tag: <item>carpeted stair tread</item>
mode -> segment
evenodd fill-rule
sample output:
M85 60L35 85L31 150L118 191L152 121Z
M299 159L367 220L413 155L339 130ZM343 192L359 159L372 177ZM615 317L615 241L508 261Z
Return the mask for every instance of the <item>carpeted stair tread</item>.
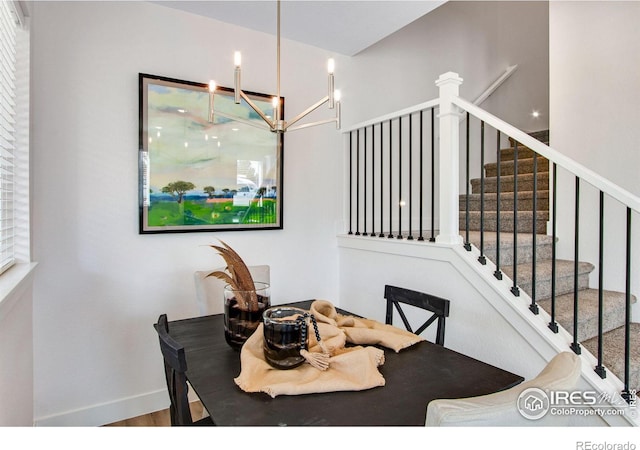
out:
M519 263L531 263L533 256L533 234L529 233L517 233L517 254ZM512 264L513 260L513 246L514 236L511 231L510 233L500 233L500 265ZM536 234L536 259L540 261L551 258L552 254L552 237L544 234ZM484 232L484 256L491 261L496 262L497 246L497 233L492 231ZM479 249L481 248L480 235L480 231L469 231L469 242ZM462 232L463 239L466 239L466 233Z
M556 262L556 295L561 295L573 292L574 286L574 261L557 259ZM552 263L550 259L536 262L536 301L551 297L551 293ZM525 263L517 265L517 285L525 292L530 296L532 292L531 277L532 279L532 265ZM588 262L578 262L578 290L589 288L589 274L593 271L594 265ZM513 280L513 265L500 267L506 275Z
M622 326L603 334L603 363L606 369L616 375L620 380L624 382L624 363L625 355L624 350L625 328ZM630 323L630 356L629 379L629 389L640 390L640 323ZM582 342L582 345L596 357L598 351L597 336Z
M492 231L484 232L484 243L485 249L495 249L497 245L497 233ZM516 233L518 247L519 246L532 246L534 235L530 233ZM500 240L501 250L505 250L506 246L511 247L513 246L514 238L514 233L500 233ZM545 234L536 234L535 236L537 245L551 245L553 241L553 237ZM481 231L469 231L469 241L479 247Z
M599 293L598 289L586 289L578 291L578 341L584 341L598 334L598 313ZM624 314L626 299L625 293L603 290L603 332L607 332L624 325ZM555 307L555 320L566 329L569 333L573 335L573 320L574 294L572 293L556 296ZM551 310L551 298L538 301L538 305L550 314ZM631 300L634 304L636 300L634 296Z
M496 219L498 214L496 211L485 211L484 218L482 223L483 227L481 227L481 211L469 211L469 230L479 230L483 228L486 231L497 231L497 223ZM530 233L533 231L533 211L518 211L517 217L518 221L517 228L517 232ZM500 231L513 233L514 225L513 211L500 211ZM538 211L536 215L536 233L545 233L549 216L548 211ZM464 211L460 213L459 222L459 227L462 232L467 229L466 220L466 214Z

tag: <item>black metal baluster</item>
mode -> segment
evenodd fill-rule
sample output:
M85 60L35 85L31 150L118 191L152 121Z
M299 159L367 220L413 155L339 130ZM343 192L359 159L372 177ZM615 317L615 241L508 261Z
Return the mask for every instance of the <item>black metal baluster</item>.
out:
M355 235L359 236L361 234L359 230L360 222L359 223L360 203L360 128L356 132L356 159L357 163L356 168L356 231Z
M498 280L502 280L502 273L500 269L500 250L501 246L500 237L500 203L501 181L501 147L500 142L501 138L501 134L499 130L497 130L497 140L496 145L497 161L496 184L496 255L496 270L494 271L494 275Z
M625 340L624 349L625 353L624 358L624 389L621 396L629 403L635 399L635 393L631 392L629 384L630 368L630 334L631 312L631 212L632 214L631 208L627 207L626 250L626 260L625 305Z
M370 236L376 236L375 229L375 124L373 124L371 128L371 145L372 149L371 162L371 186L372 190L371 195L372 199L371 200L371 219L372 217L371 226L372 228Z
M413 116L411 113L409 116L409 216L408 220L409 226L407 240L413 240L412 229L412 223L413 183L412 181L413 177L413 166L412 162L413 158L413 145L412 128Z
M465 203L465 238L464 247L467 251L471 251L471 245L469 241L469 199L470 191L469 193L470 175L469 173L470 169L470 153L469 149L470 145L469 134L470 124L469 126L470 119L470 115L468 111L466 114L466 155L465 159L466 161L465 168L466 172L465 181L466 190Z
M383 191L384 186L383 179L384 179L383 174L383 160L384 162L383 154L384 146L383 141L384 143L383 136L383 124L381 121L380 126L380 145L381 149L380 156L380 232L379 237L385 237L384 233L383 216L384 212Z
M552 257L551 280L551 319L548 325L549 329L556 333L559 331L557 322L555 321L556 293L556 262L557 258L556 247L557 210L557 165L554 161L553 166L552 188L553 192L552 201Z
M517 244L518 222L518 203L517 199L518 191L518 142L514 140L514 165L513 170L514 174L513 177L513 286L511 287L511 291L514 296L519 296L520 292L517 283Z
M530 311L535 315L539 315L539 308L536 301L537 257L537 169L537 153L533 152L533 208L532 206L533 213L532 236L532 254L531 299L531 303L529 307Z
M603 300L603 275L604 243L604 195L603 191L600 191L599 214L599 257L598 280L598 329L597 340L598 344L597 357L598 362L594 370L602 379L606 378L606 370L603 364L603 353L602 351L603 341L602 337L603 333L603 311L604 307Z
M365 126L363 129L364 138L363 149L364 156L363 163L363 187L364 191L363 196L363 236L368 236L367 229L367 129Z
M393 238L394 236L392 231L393 227L392 221L393 211L393 205L392 188L393 184L392 159L393 155L392 148L393 148L392 141L392 121L390 118L389 123L389 233L388 238Z
M419 134L419 143L420 141L419 150L420 157L419 168L419 234L418 241L424 241L423 232L423 110L421 110L419 116L420 121Z
M480 188L481 193L480 204L481 202L480 211L480 257L479 255L478 260L482 265L486 265L486 258L484 254L484 224L485 202L485 154L485 125L484 121L481 121L481 190Z
M398 232L397 239L403 239L402 232L402 115L399 118L398 143L399 141L398 154L398 175L399 173L398 182L398 212L399 216L398 221Z
M581 354L581 348L578 342L578 284L579 267L578 263L579 253L579 206L580 184L580 180L577 176L575 179L575 220L574 227L575 225L574 238L574 292L573 315L573 341L569 347L577 354Z
M352 196L353 174L353 153L352 144L353 140L352 131L350 131L349 134L349 230L348 234L351 235L353 234L352 225L352 202L353 204Z
M435 242L435 175L435 128L434 129L435 122L435 107L432 107L431 110L431 236L429 240L431 242Z

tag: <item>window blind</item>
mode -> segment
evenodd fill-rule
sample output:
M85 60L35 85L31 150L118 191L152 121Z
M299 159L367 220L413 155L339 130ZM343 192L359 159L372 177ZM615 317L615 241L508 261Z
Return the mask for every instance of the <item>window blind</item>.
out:
M16 31L19 21L19 17L12 1L1 1L0 6L0 274L15 263L14 250L15 231L14 212L14 172L16 91L15 75L16 65Z

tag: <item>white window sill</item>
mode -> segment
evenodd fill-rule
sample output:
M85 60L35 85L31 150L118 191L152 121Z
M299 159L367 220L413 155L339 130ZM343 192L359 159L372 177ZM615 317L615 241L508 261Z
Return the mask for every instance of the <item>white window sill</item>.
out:
M37 263L33 262L31 263L17 263L0 276L0 322L4 319L21 297L21 293L29 286Z

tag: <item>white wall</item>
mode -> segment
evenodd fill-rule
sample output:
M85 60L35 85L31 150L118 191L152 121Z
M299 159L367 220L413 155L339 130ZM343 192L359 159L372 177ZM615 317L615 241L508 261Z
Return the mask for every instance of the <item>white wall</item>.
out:
M640 50L640 30L637 26L640 15L640 2L588 1L580 2L550 1L550 56L552 146L605 177L614 180L621 186L635 194L640 196L640 180L638 169L640 165L640 154L637 150L640 139L640 129L637 125L640 121L640 87L637 82L640 77L640 62L637 57Z
M473 1L449 1L435 10L353 57L353 66L343 87L343 97L348 107L344 108L344 124L353 124L436 98L438 91L434 81L443 73L451 71L458 73L464 80L459 95L473 102L509 66L517 64L518 70L481 106L527 132L548 128L548 8L546 2L532 1L495 2ZM530 114L534 108L541 112L540 119L533 119Z
M0 395L3 399L0 409L0 426L27 427L33 425L34 401L33 383L34 379L33 333L32 320L33 312L32 267L26 264L15 267L3 274L3 281L0 287L1 302L0 303Z
M603 177L610 180L636 195L640 195L640 153L637 146L640 141L640 84L640 62L637 57L640 52L640 2L593 1L577 2L551 1L550 6L550 68L551 146L582 164ZM625 283L624 261L625 257L626 210L616 202L606 198L605 289L624 291ZM581 241L579 259L598 264L598 192L585 183L581 183ZM574 178L559 171L558 201L559 213L559 256L573 259L574 201ZM640 294L640 279L636 276L640 251L640 214L634 213L632 219L633 229L632 294ZM591 284L597 287L597 269L592 273Z
M221 85L232 86L234 49L243 51L243 85L247 90L270 93L275 92L275 37L144 2L89 2L35 2L33 6L32 66L33 254L39 265L34 291L35 423L45 425L97 425L168 406L157 337L152 326L162 312L175 319L197 315L192 272L218 266L223 262L207 244L223 238L242 255L248 264L271 264L272 303L314 298L336 299L338 282L335 227L338 194L334 174L340 172L340 136L331 125L286 135L284 151L284 230L160 235L138 235L138 72L204 82L214 77ZM289 118L326 94L326 57L336 56L337 86L345 58L315 48L282 41L282 89Z

